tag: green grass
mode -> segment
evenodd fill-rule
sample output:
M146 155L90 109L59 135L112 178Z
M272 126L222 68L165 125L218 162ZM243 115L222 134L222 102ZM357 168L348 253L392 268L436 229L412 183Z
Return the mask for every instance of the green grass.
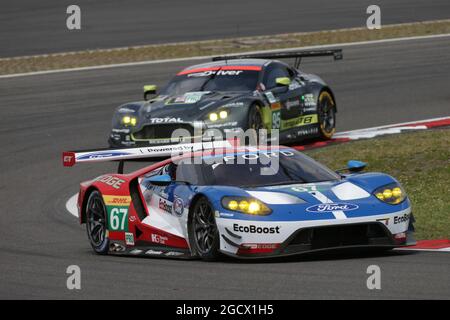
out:
M425 239L450 238L450 129L443 129L419 132L407 133L351 142L308 151L306 153L335 170L344 167L349 158L359 160L369 163L366 171L385 172L391 175L400 181L406 190L411 200L416 221L416 239Z

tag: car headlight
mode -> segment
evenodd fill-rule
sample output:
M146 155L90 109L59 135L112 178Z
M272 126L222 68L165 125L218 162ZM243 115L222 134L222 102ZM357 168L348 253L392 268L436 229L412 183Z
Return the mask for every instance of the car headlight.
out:
M224 110L219 111L221 112L214 112L209 114L209 117L208 117L211 122L214 122L220 119L221 120L225 120L228 116L228 111Z
M135 126L137 122L137 119L135 117L129 116L123 116L122 119L122 123L127 126Z
M241 212L246 214L257 215L267 215L271 213L271 209L267 207L264 203L258 200L253 198L243 197L224 197L222 200L222 206L228 210Z
M380 201L391 204L398 204L405 200L406 196L406 194L403 188L397 183L393 183L379 188L374 191L374 194Z

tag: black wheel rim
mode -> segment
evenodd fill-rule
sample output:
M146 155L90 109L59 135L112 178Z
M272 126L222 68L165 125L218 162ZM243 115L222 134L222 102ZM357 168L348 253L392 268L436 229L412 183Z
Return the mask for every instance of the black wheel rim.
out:
M325 98L322 102L321 111L321 126L324 131L328 133L332 131L334 129L335 125L335 120L334 109L332 104L329 98Z
M99 197L95 196L89 200L87 208L87 220L88 232L91 243L96 247L100 246L104 242L106 234L106 211L102 201Z
M194 212L193 220L195 242L198 250L203 254L209 253L213 247L217 231L217 229L212 209L207 202L201 201Z

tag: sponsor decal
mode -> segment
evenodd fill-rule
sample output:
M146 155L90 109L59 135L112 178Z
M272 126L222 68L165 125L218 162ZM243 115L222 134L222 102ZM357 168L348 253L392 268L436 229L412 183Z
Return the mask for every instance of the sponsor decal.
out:
M296 107L300 105L300 101L298 100L288 100L286 103L286 107L288 110L294 107Z
M161 251L149 250L145 252L145 254L152 255L160 255L164 252Z
M168 242L168 237L159 235L157 234L151 234L151 241L155 243L161 244L165 244L166 242L167 240Z
M74 156L72 155L63 155L63 162L65 166L71 166L75 164Z
M304 106L309 107L315 107L316 105L316 100L313 93L309 93L302 96L302 97L304 104Z
M244 233L261 234L279 234L280 232L280 226L268 227L262 227L254 225L243 226L235 223L234 225L233 223L233 230L236 232Z
M304 113L309 112L315 112L317 111L317 107L315 106L311 106L309 107L303 107L302 110Z
M172 206L173 212L173 213L179 217L181 217L184 211L184 203L182 199L177 197L174 201Z
M200 101L203 96L210 93L210 91L200 91L198 92L189 92L175 98L176 99L171 99L166 102L166 104L192 104L197 102Z
M316 134L318 133L318 127L313 127L311 128L299 130L296 133L297 136L302 136Z
M130 129L114 129L113 127L112 132L117 133L124 133L126 134L130 132Z
M120 189L122 184L126 181L113 176L101 176L101 177L94 179L94 181L98 181L102 183L106 184L114 188L115 189Z
M172 212L172 204L165 200L161 198L159 200L158 208L166 212L171 214Z
M281 125L281 113L280 109L276 110L273 110L272 113L272 128L275 129L279 129Z
M167 118L151 118L150 121L152 124L159 123L180 123L184 121L180 118L179 117L177 118L165 117Z
M168 256L179 256L184 254L181 252L176 252L170 251L172 252L166 252L165 255Z
M395 216L394 219L394 224L396 224L405 223L409 221L410 217L410 215L409 214L405 214L401 216Z
M134 234L133 233L125 232L125 241L126 245L133 246L135 245L134 236Z
M294 127L299 126L307 125L316 123L318 122L318 118L317 114L313 114L311 115L302 116L292 119L286 120L282 120L281 123L281 129L285 129Z
M330 212L337 211L350 211L358 209L359 207L358 205L347 203L325 203L323 204L319 204L311 206L306 209L306 211L314 213Z
M184 96L184 102L188 104L190 104L195 103L201 100L202 96L209 93L210 92L189 92L191 93L186 93Z
M128 207L124 207L106 206L108 215L108 230L113 231L128 231Z
M189 77L204 77L213 75L220 76L236 76L241 74L245 71L241 70L208 70L206 71L193 73L189 73L188 76Z
M210 124L209 123L208 128L217 128L228 127L232 126L230 127L235 127L237 124L237 122L225 122L227 123L217 124Z
M95 152L82 155L77 158L77 160L97 159L112 157L129 155L132 153L122 152L113 152L109 151L107 152Z
M129 196L123 196L107 195L103 195L103 199L105 203L106 206L129 206L129 205L131 202L131 197Z
M216 217L234 217L234 214L230 213L218 213L217 212Z
M131 202L131 198L132 197L128 196L103 195L103 199L107 210L108 222L108 230L115 231L128 231L128 209Z
M273 103L277 102L277 100L272 92L269 91L269 92L264 93L269 102L269 103L273 104Z
M330 184L326 185L296 185L292 187L290 187L291 190L295 192L312 192L328 190L330 185Z
M137 255L142 253L144 251L139 249L138 249L134 249L129 252L129 253L133 255Z

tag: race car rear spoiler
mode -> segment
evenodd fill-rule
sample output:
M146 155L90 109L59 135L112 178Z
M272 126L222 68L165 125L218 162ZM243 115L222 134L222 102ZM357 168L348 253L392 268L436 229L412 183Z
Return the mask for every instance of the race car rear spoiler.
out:
M312 57L333 56L334 60L339 60L343 59L343 53L342 49L327 49L325 50L314 50L292 51L275 51L264 53L247 54L233 55L229 55L214 57L213 56L212 61L226 60L241 59L276 59L295 58L295 67L297 68L301 62L301 58L308 57Z
M119 173L123 173L123 165L124 161L145 159L158 160L165 159L174 156L180 155L184 153L191 153L206 150L223 149L235 147L239 141L231 140L222 140L220 141L214 141L193 143L179 144L160 146L136 148L110 149L87 150L75 151L67 151L62 153L63 166L68 167L74 166L76 163L80 163L114 161L119 161Z

